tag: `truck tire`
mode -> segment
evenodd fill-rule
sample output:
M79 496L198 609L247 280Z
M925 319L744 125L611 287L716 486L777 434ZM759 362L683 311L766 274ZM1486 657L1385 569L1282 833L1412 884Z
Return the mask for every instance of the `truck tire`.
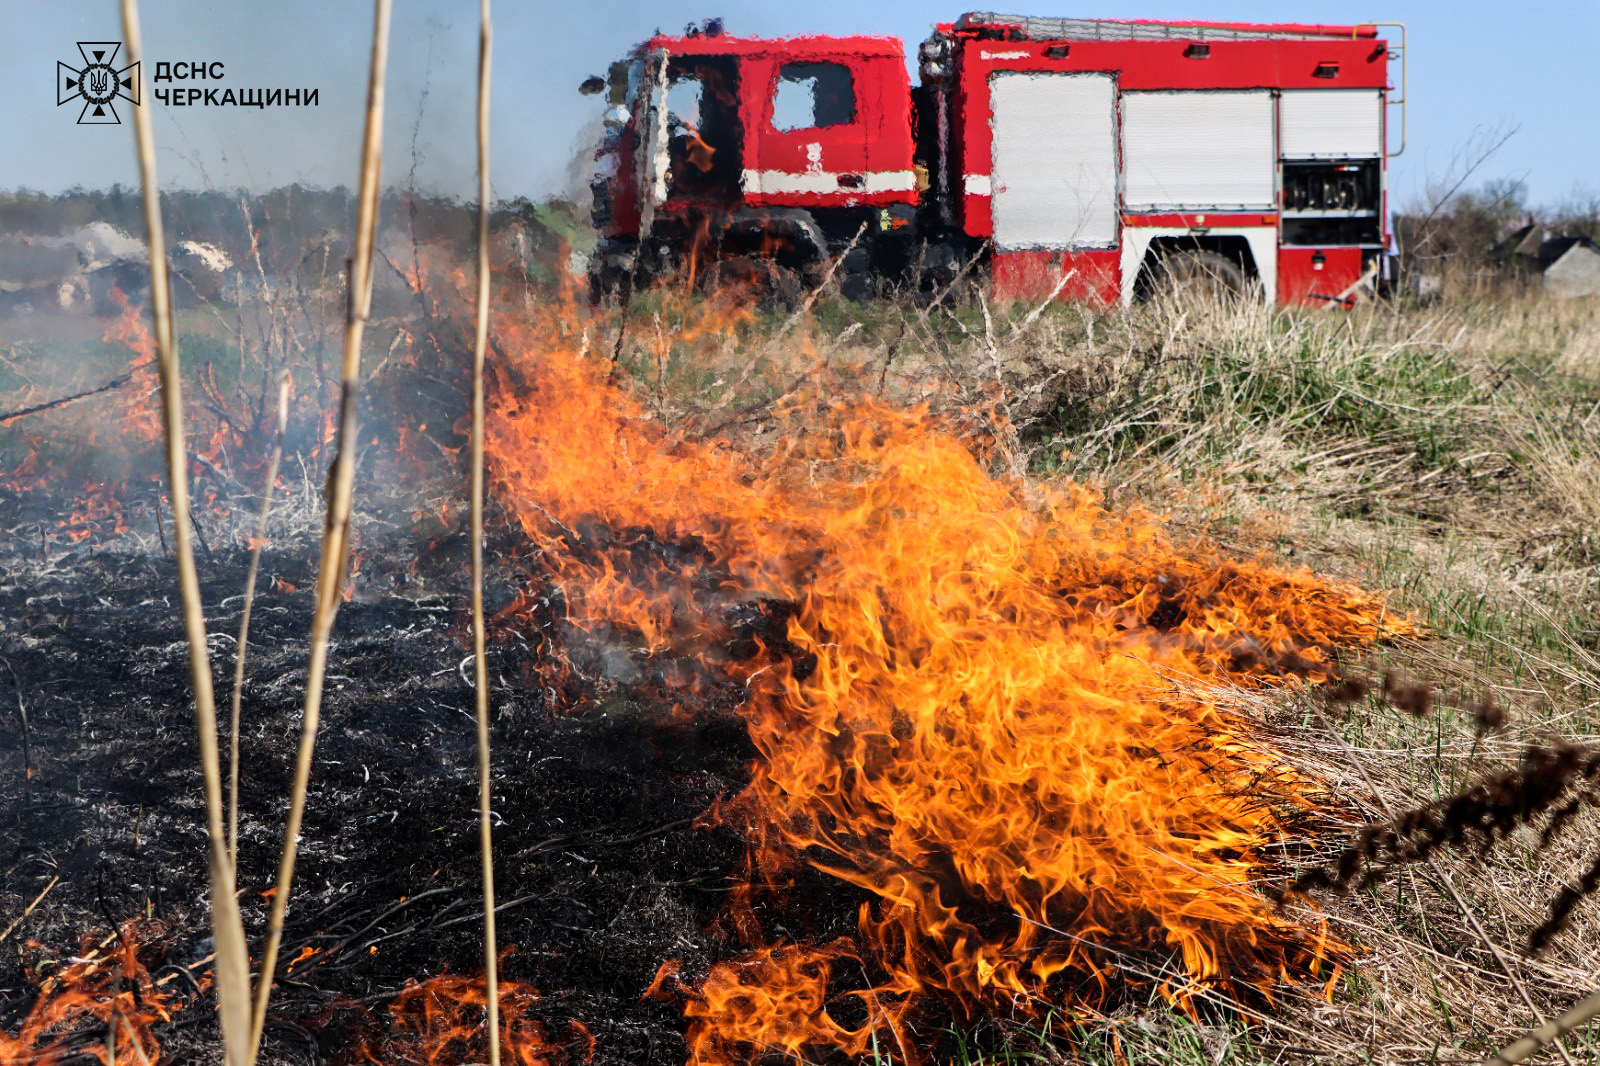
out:
M598 306L620 296L625 301L631 288L637 263L637 248L606 239L590 253L587 270L588 292L591 303Z
M841 296L853 303L865 303L878 295L878 278L874 270L871 256L865 248L855 248L843 257L835 275L835 281Z
M1243 297L1249 290L1248 277L1238 263L1218 253L1204 250L1185 250L1168 253L1155 261L1150 268L1151 294L1171 295L1181 293L1190 293L1209 298L1223 300Z
M601 306L617 294L624 279L614 272L609 270L602 265L592 263L587 272L588 296L591 306Z
M913 259L914 277L920 289L928 293L938 293L951 288L962 275L964 260L961 250L953 244L936 241L926 245Z
M713 287L732 286L745 289L760 306L791 310L799 304L803 296L801 279L795 271L769 258L752 256L736 256L720 261L708 277Z

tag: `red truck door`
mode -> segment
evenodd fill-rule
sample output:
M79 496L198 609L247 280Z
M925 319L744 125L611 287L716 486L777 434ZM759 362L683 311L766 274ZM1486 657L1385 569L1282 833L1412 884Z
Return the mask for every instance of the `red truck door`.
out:
M915 196L909 128L909 80L902 61L891 57L854 54L842 49L819 54L753 57L746 66L746 140L744 186L746 201L756 204L806 206L849 206L913 201Z

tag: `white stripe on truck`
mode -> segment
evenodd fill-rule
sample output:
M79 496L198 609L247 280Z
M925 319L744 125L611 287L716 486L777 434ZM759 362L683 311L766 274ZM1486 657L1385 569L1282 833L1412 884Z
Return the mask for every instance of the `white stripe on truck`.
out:
M862 179L861 185L842 185L840 180L845 174L824 171L796 172L770 170L748 170L743 171L743 187L746 193L773 194L868 194L915 191L915 177L912 171L894 172L866 172L859 175Z

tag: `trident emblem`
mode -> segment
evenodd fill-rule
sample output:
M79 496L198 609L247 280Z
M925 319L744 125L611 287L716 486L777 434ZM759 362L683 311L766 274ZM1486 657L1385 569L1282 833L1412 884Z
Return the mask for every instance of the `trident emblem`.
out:
M121 46L119 42L78 42L77 46L85 64L80 70L58 61L58 106L71 100L82 99L84 103L78 120L78 124L120 124L120 119L113 102L119 97L139 105L140 80L137 62L118 70L115 61Z

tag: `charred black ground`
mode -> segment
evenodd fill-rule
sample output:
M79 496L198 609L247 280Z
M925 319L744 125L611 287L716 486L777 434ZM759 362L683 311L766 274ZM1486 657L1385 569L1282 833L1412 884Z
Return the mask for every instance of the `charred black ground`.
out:
M0 553L0 915L17 916L54 877L61 879L0 949L0 1026L12 1027L36 997L26 974L79 950L82 936L151 914L172 929L153 960L180 969L207 955L204 812L173 563L164 555L113 544L43 551L23 521ZM578 717L554 713L539 683L538 640L503 631L489 652L494 712L496 839L502 945L514 945L501 974L539 988L542 1017L556 1034L576 1020L594 1033L597 1063L683 1062L681 1005L641 997L665 959L680 959L687 976L733 950L714 930L729 887L740 874L742 847L732 829L694 825L715 799L742 785L752 753L740 721L713 706L690 721L672 721L636 692L601 683L593 707ZM418 559L410 533L365 546L360 592L342 607L283 960L293 960L306 945L321 950L283 980L267 1036L267 1063L346 1060L371 1022L354 1003L376 1011L410 979L481 971L472 703L463 663L464 590L425 595L466 579L459 540ZM279 544L264 557L244 690L240 898L254 939L263 927L298 725L311 605L313 543ZM232 548L200 557L219 698L225 713L245 571L245 550ZM159 1035L172 1062L211 1060L217 1043L210 1001L180 1013ZM837 894L815 922L846 929L855 903ZM489 597L504 605L517 589L503 572Z

